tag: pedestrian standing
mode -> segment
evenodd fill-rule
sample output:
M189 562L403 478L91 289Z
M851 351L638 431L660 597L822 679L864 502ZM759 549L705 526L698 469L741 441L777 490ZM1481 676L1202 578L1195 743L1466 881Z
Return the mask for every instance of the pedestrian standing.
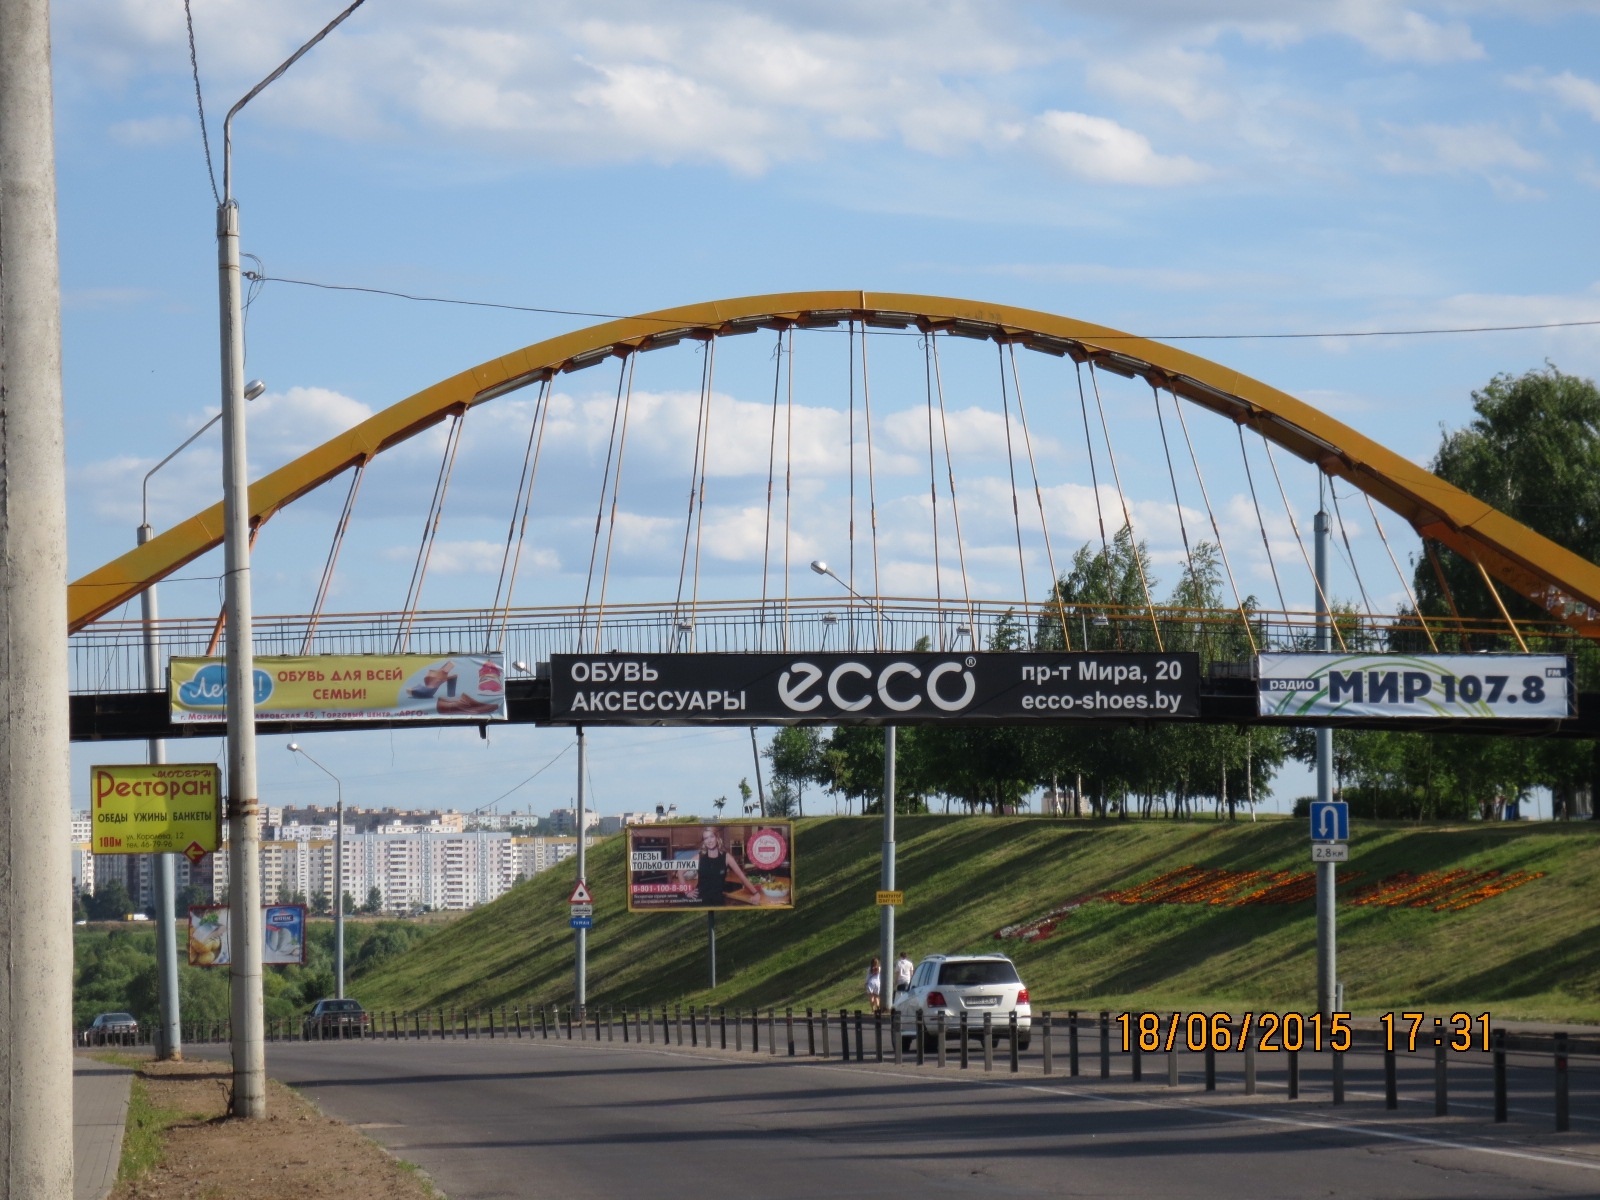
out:
M906 952L902 950L897 960L896 967L895 996L909 990L914 968L912 962Z
M882 972L880 959L873 957L867 976L866 983L867 994L872 1012L877 1013L881 1011L882 1005Z

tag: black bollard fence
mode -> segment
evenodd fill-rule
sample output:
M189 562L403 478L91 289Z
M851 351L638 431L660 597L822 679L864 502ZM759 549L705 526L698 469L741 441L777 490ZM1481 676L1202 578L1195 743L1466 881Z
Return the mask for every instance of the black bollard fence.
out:
M1506 1056L1505 1058L1505 1029L1495 1029L1493 1034L1494 1114L1494 1122L1499 1123L1507 1123L1508 1117Z

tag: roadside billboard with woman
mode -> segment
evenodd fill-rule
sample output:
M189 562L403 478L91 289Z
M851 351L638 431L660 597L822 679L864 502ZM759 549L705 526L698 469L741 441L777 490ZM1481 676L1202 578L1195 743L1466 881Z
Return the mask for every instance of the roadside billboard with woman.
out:
M746 907L790 909L794 906L793 831L787 820L727 824L709 823L628 826L628 906L630 911L678 911Z

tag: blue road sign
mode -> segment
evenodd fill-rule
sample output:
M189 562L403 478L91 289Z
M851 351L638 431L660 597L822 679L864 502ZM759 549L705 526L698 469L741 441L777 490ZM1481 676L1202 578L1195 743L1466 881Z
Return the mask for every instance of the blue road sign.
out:
M1349 841L1349 814L1348 803L1341 801L1313 802L1310 807L1311 837L1313 841Z
M593 927L593 920L592 916L575 916L570 918L570 926L574 929L588 929Z

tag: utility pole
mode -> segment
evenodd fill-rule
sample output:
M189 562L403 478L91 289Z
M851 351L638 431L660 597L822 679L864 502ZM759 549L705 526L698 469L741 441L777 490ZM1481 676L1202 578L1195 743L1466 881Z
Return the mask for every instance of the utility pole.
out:
M1327 1017L1336 1009L1335 987L1337 972L1336 915L1336 863L1319 861L1316 865L1317 957L1317 1000L1319 1011ZM1325 654L1331 650L1331 614L1328 603L1328 550L1330 534L1329 513L1320 509L1315 516L1315 565L1317 588L1317 650ZM1333 730L1325 725L1315 730L1317 798L1320 803L1333 800Z
M48 0L0 0L0 364L0 675L6 683L0 706L0 1080L0 1196L8 1200L70 1200L73 1194L72 960L67 628L65 619L66 537L59 289Z
M252 592L250 578L250 511L247 468L242 287L239 244L239 207L232 193L231 123L243 108L353 12L365 0L356 0L239 100L227 113L223 126L222 192L217 211L223 465L224 583L226 654L230 908L230 966L233 1078L232 1107L235 1117L262 1119L266 1114L264 1019L262 985L263 924L260 905L258 796L254 687Z
M585 790L586 764L586 747L585 730L581 724L577 728L577 766L578 778L576 794L577 842L576 848L577 882L586 885ZM586 928L575 928L575 1005L579 1019L583 1017L586 1006L587 985L586 972Z
M156 1042L156 1055L163 1060L182 1060L182 1051L178 964L177 960L176 861L172 853L153 855L157 912L157 942L158 994L160 1020ZM145 683L147 691L161 691L160 649L156 627L158 612L156 585L152 584L141 593L141 623L143 639ZM147 760L152 765L166 762L165 739L156 738L148 741ZM137 544L144 545L153 532L146 520L137 529Z

